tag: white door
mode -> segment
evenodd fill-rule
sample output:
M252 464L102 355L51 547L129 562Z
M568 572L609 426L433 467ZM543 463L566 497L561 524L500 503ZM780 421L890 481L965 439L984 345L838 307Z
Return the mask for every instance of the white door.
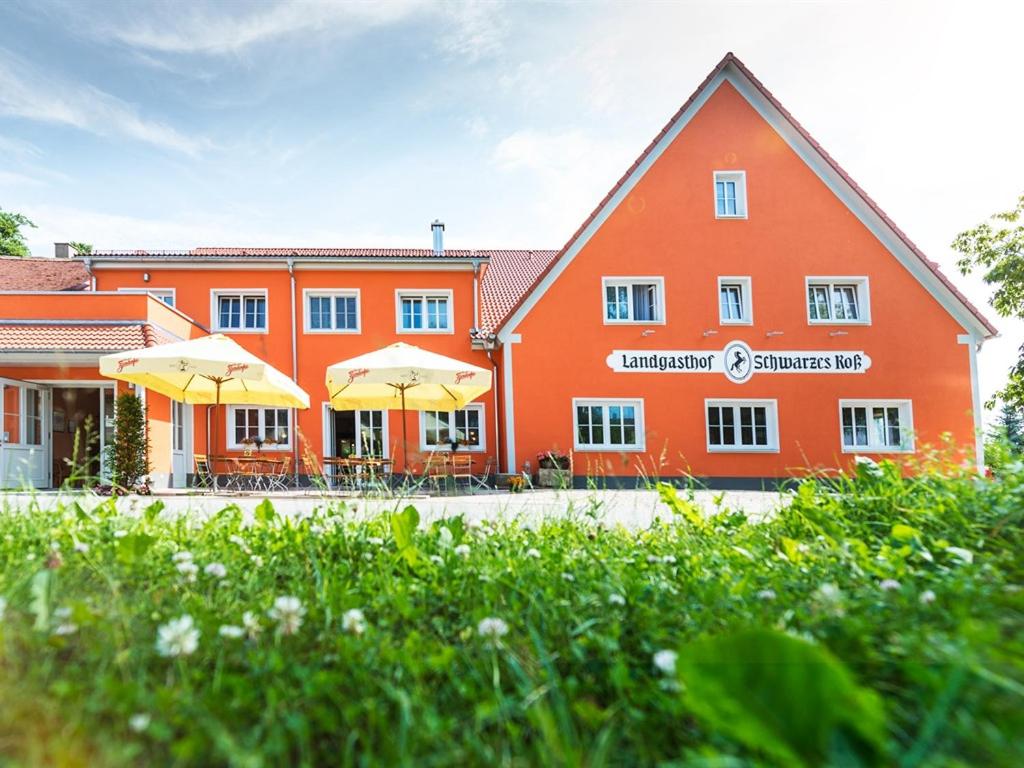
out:
M0 488L45 488L50 486L50 389L46 386L9 379L0 379L0 409L2 416L0 427Z
M171 486L175 488L185 488L189 465L188 447L191 443L191 425L192 407L172 400L171 405L171 455L172 461L171 474Z

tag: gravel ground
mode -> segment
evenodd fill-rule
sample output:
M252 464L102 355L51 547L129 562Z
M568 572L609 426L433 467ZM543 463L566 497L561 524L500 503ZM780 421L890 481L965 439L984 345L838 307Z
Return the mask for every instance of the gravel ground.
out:
M331 496L327 498L315 494L291 493L269 495L279 513L288 516L303 516L330 502L344 501L353 515L373 516L410 503L416 506L424 522L462 513L467 519L518 519L528 524L556 515L592 518L607 524L619 524L638 528L647 527L657 518L671 518L670 510L659 500L657 492L644 490L531 490L519 494L499 493L479 493L474 495L380 499ZM119 500L119 507L140 510L157 498L164 503L166 513L205 517L216 513L228 504L236 504L249 514L267 495L232 495L226 494L198 496L169 492L152 497L129 497ZM696 491L693 499L707 513L713 512L717 504L724 508L743 511L753 519L762 519L786 502L785 494L763 491ZM86 511L106 499L88 493L40 492L34 493L0 492L0 508L5 511L30 510L35 506L46 509L60 502L77 501Z

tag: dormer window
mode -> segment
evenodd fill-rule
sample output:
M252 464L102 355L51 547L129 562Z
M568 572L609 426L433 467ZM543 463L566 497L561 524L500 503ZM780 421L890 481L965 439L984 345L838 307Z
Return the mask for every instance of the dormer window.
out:
M715 171L714 176L714 186L716 218L747 218L747 211L745 177L745 171Z

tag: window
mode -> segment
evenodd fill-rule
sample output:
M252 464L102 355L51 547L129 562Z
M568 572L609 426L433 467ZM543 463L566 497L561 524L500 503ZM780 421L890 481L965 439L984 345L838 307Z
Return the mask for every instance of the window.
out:
M840 408L842 443L843 452L888 452L913 450L912 421L911 401L841 401Z
M778 437L776 404L774 400L740 401L726 400L722 401L705 401L708 452L725 452L770 451L778 450Z
M595 400L573 399L575 450L642 451L644 448L643 419L643 400Z
M421 411L421 443L423 450L442 449L450 449L452 437L458 439L460 446L459 450L481 451L485 449L484 420L484 405L469 405L462 410L450 411Z
M652 277L607 278L603 279L604 297L604 324L629 323L664 323L665 318L664 307L664 278Z
M290 410L281 408L266 408L243 406L229 406L228 416L229 420L229 448L240 450L250 446L259 447L263 450L274 449L286 449L291 447Z
M752 324L752 302L751 281L749 277L718 277L720 321L721 324Z
M24 391L25 399L25 445L42 445L42 394L39 390L27 387Z
M428 292L423 293L399 291L397 295L397 328L399 332L414 333L453 333L451 304L452 296L450 291Z
M355 333L359 332L359 291L318 291L316 292L306 292L306 315L305 332L346 332Z
M867 278L862 277L850 278L807 278L808 321L813 324L818 323L839 324L846 323L853 324L869 322L868 290Z
M216 292L214 296L215 318L215 330L221 330L247 332L265 332L267 328L267 298L265 293L228 293Z
M745 179L745 171L715 171L714 176L715 210L717 218L746 218L747 214Z
M118 292L127 293L143 294L148 293L169 306L175 307L175 289L171 288L164 289L158 288L117 288Z
M172 451L183 451L185 443L185 404L178 401L171 400L171 407Z

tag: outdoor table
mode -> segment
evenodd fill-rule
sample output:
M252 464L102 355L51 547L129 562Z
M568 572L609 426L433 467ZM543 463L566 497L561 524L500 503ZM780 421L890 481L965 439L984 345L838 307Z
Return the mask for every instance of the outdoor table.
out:
M393 464L393 460L388 458L372 457L325 457L323 464L333 470L331 480L344 483L351 489L362 487L368 476L370 484L387 474Z
M266 484L266 476L273 474L283 463L282 459L259 456L217 456L210 459L215 481L215 485L219 485L219 478L223 475L227 477L226 487L235 490L262 490ZM217 464L227 465L227 471L218 471Z

